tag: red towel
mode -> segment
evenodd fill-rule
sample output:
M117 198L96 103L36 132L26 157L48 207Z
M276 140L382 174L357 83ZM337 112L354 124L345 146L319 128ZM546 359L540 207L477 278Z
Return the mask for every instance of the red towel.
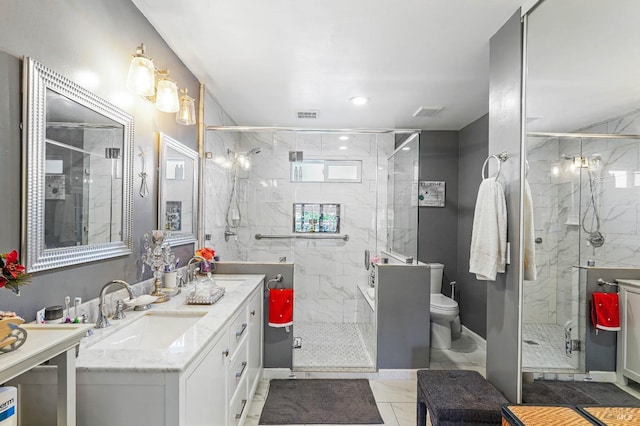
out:
M591 318L594 328L609 331L617 331L621 330L620 324L619 301L617 293L609 293L595 292L592 293L591 314Z
M285 289L271 289L269 292L269 326L274 327L287 327L293 325L293 289L289 288Z

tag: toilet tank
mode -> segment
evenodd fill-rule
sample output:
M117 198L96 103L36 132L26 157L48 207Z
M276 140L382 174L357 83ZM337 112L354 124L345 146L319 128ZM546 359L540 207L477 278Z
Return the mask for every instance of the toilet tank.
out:
M441 293L442 282L444 265L439 263L428 263L430 270L431 293Z

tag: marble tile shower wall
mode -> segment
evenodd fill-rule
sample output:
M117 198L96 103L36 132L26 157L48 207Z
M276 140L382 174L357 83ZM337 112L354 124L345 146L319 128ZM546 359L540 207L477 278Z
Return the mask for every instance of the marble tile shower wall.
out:
M640 141L631 139L550 139L530 138L528 142L529 180L532 191L536 237L542 237L542 243L536 246L538 281L525 283L524 295L525 301L524 322L562 324L571 319L577 327L580 312L585 312L585 299L581 294L576 265L586 265L587 260L594 260L598 266L622 267L637 267L640 262L640 175ZM626 115L578 130L579 133L640 134L640 111L634 111ZM605 244L599 249L589 245L581 225L586 210L586 230L596 230L596 221L589 203L592 184L601 224L600 231L605 235ZM578 169L575 173L568 170L571 157L581 156L600 160L596 168L592 169L591 182L587 169ZM554 166L559 167L559 176L553 176L551 172Z
M242 222L238 229L238 246L240 259L247 261L267 261L276 262L282 257L295 263L295 279L296 299L294 315L298 321L325 322L355 322L357 284L367 280L367 273L363 266L363 251L368 248L372 250L385 245L376 238L386 238L386 216L377 214L377 178L386 176L386 159L393 149L393 135L351 135L347 143L338 140L337 135L299 134L290 132L268 133L242 133L239 149L245 152L257 147L262 148L261 153L253 157L251 169L240 173L237 187ZM255 239L256 234L291 235L293 230L293 206L295 202L320 203L337 203L341 205L340 234L349 234L349 241L329 240ZM305 159L345 159L362 161L362 183L316 183L290 182L289 151L303 151ZM386 203L386 185L382 185L378 197ZM339 150L342 145L348 146L348 150Z
M523 321L527 323L556 323L556 318L558 254L558 246L560 227L558 220L558 186L551 180L550 173L551 165L558 156L558 141L536 138L529 138L527 157L529 164L529 170L528 179L531 189L532 200L534 208L534 222L536 238L542 238L542 244L536 245L537 281L524 281L524 300Z

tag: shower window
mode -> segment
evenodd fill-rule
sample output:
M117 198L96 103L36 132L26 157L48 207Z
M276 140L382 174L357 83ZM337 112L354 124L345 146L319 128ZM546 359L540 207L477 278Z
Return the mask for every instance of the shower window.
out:
M340 204L299 203L293 204L293 218L294 216L293 232L298 233L340 233Z
M290 163L290 176L292 182L317 182L356 183L362 182L362 161L358 160L324 160L319 159L315 160L307 160Z

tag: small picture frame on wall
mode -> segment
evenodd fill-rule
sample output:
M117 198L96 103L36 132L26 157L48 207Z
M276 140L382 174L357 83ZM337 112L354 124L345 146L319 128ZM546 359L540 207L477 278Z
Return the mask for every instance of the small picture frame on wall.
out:
M418 207L445 207L445 181L419 181L418 198Z

